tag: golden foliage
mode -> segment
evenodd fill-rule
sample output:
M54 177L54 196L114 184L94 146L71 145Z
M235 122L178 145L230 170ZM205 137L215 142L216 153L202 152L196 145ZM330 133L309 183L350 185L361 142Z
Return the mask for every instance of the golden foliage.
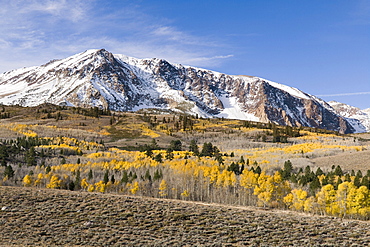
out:
M26 175L23 179L23 185L28 187L32 185L33 180L31 176L30 175Z
M60 188L61 186L62 181L59 177L58 175L52 175L50 179L50 182L45 186L48 188L54 189L56 188Z
M166 181L163 178L159 186L159 194L162 198L163 197L167 196L167 190L168 186Z

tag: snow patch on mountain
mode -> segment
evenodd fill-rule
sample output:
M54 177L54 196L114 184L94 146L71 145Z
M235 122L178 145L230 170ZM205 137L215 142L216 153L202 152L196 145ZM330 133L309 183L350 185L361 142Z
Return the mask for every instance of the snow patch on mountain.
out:
M225 95L221 95L223 96L219 96L219 98L223 104L224 108L216 117L222 117L232 119L237 119L253 121L260 121L260 119L254 115L246 112L242 110L242 109L238 103L236 97L228 97Z

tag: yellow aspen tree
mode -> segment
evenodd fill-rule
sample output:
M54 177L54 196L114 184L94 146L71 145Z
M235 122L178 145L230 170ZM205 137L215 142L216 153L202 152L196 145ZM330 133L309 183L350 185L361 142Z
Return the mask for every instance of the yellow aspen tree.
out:
M246 169L245 168L243 172L240 176L240 185L245 188L248 189L254 188L257 184L258 174L257 174L252 171L250 171Z
M220 173L219 168L217 165L213 165L210 170L209 176L210 182L211 183L213 183L217 181L217 177L218 177Z
M292 208L293 206L293 199L294 201L293 191L287 195L283 198L283 202L284 202L287 207L288 205L288 208Z
M304 211L307 212L313 212L314 208L314 204L316 201L315 197L313 196L312 196L308 198L304 201Z
M254 193L263 204L265 207L268 203L272 206L277 206L283 203L283 199L290 191L290 187L288 182L282 180L281 176L277 171L273 176L267 175L263 171L259 177L257 181L257 186L255 186Z
M216 185L219 187L223 187L224 185L225 180L226 182L226 174L227 173L224 172L220 173L217 177L216 181Z
M126 183L125 188L126 186L127 191L131 190L132 186L132 184L130 183ZM123 191L125 190L124 188Z
M291 189L289 184L288 181L284 181L282 178L280 173L279 172L275 172L275 173L272 177L272 183L274 184L273 199L275 201L280 204L284 203L283 202L283 198L289 193L290 193Z
M235 186L236 182L236 177L234 172L230 171L227 171L225 168L217 177L217 183L216 181L217 186L226 187L231 186Z
M23 185L26 187L32 186L31 185L33 181L31 180L33 180L31 176L30 175L26 175L23 179Z
M110 181L109 180L107 184L106 182L106 186L105 190L107 191L111 191L111 189L112 189L114 184Z
M162 198L163 197L167 196L167 183L163 178L159 186L159 194Z
M41 185L42 181L43 181L44 177L43 173L39 173L36 180L35 179L34 186L38 186Z
M139 184L136 180L132 185L130 191L134 196L138 191L139 189Z
M356 188L352 182L350 182L346 181L338 185L338 188L336 194L336 200L333 210L336 214L342 217L349 213L349 211L352 205L348 199L349 192L354 189L356 189Z
M50 182L45 186L48 188L53 188L51 189L60 188L62 180L60 180L58 175L52 175L50 179Z
M188 190L185 190L181 193L181 197L186 198L188 198L190 196L190 192L189 194Z
M301 189L293 189L288 195L284 197L284 202L292 209L297 210L299 211L304 209L304 204L307 198L307 192Z
M89 183L88 183L86 178L85 178L83 179L82 179L80 184L83 189L86 190L89 188Z
M316 196L318 205L321 212L322 213L326 213L331 215L333 214L332 209L332 208L334 205L336 198L336 190L335 192L334 187L332 184L328 184L328 185L323 186Z
M102 181L100 180L99 182L95 183L95 190L99 192L104 193L106 190L106 184Z
M367 217L367 219L370 215L370 193L369 189L365 186L360 186L362 187L358 188L358 192L356 197L356 201L358 201L360 205L359 209L358 210L358 214L363 217Z
M94 192L95 188L96 187L92 184L88 185L87 191L90 192Z
M263 204L264 207L271 201L273 192L274 190L274 185L272 182L271 176L265 174L264 170L260 175L257 181L257 186L255 186L254 193Z
M349 211L348 213L355 216L360 216L362 213L365 217L366 215L366 210L362 210L366 208L367 208L369 192L367 188L368 187L362 186L360 188L356 188L355 186L351 188L350 188L347 199Z
M302 210L304 208L304 204L307 198L307 192L301 189L297 190L293 193L294 197L293 207L297 210Z
M226 185L229 186L235 186L237 181L237 179L235 173L231 171L224 170L226 173L227 171L227 178Z

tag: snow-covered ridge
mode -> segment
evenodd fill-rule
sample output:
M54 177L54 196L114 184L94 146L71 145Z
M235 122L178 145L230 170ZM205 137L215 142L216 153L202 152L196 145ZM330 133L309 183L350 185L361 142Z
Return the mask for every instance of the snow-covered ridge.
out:
M362 110L356 107L351 106L346 104L335 101L329 101L328 104L340 115L344 117L355 127L356 131L355 130L356 133L369 132L370 130L370 108L368 109Z
M103 49L86 51L64 59L53 60L46 64L40 66L20 69L7 72L0 75L0 103L7 104L19 104L25 106L32 106L47 103L86 107L97 106L121 111L134 110L145 108L164 108L207 117L222 117L267 122L272 122L283 125L304 126L323 128L344 132L359 132L363 126L361 122L342 116L323 100L292 87L253 76L230 75L205 69L177 64L172 64L162 59L139 59L119 54L114 55Z
M298 97L304 99L310 99L310 96L298 89L293 87L291 87L278 83L266 80L265 81L267 82L272 86L282 90L296 97Z

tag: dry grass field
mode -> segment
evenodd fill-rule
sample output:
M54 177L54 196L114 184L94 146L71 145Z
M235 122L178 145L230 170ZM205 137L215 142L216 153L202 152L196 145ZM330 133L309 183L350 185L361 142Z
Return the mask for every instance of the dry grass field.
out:
M302 214L287 211L273 210L267 211L251 207L235 207L231 206L139 197L97 193L75 192L60 190L10 187L0 187L0 221L1 225L0 246L368 246L370 242L370 223L366 222Z
M344 170L349 171L353 170L355 171L359 170L366 171L370 169L370 150L365 150L367 151L348 153L340 153L335 155L324 157L320 157L309 160L313 163L314 167L315 166L327 168L332 167L333 164L338 165Z

